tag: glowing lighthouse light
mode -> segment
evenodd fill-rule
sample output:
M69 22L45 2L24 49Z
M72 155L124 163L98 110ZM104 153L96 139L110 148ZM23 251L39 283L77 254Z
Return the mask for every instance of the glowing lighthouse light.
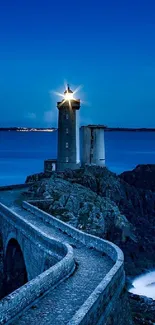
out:
M73 97L74 93L73 92L69 87L69 86L68 84L67 89L64 93L64 96L65 100L73 100L74 98Z
M80 101L77 99L75 99L74 95L75 97L75 95L79 90L79 88L80 90L82 86L81 85L78 87L73 91L70 89L69 85L67 85L66 90L65 89L64 93L55 92L54 90L54 94L58 95L59 96L63 97L63 100L59 103L59 107L63 106L67 101L71 110L72 106L74 103L75 102Z

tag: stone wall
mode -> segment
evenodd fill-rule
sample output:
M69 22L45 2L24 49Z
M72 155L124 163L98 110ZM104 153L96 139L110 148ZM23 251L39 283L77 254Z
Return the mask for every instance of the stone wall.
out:
M53 258L53 257L58 260L62 259L65 256L66 252L65 248L58 242L55 246L55 241L49 238L45 237L41 231L37 228L31 225L23 218L2 204L0 204L0 227L2 230L1 234L3 243L4 259L6 252L8 243L11 239L15 239L19 244L21 248L24 258L26 266L28 276L28 280L30 280L41 273L42 273L45 268L45 263L47 259L49 260Z
M10 239L15 238L18 242L22 249L28 274L28 277L30 281L0 301L0 324L6 323L19 313L36 299L44 294L48 289L56 286L60 282L70 275L74 271L75 265L73 254L73 250L71 246L47 237L38 229L29 224L20 216L2 204L0 204L0 227L2 230L2 235L4 246L4 256L6 251L7 245ZM50 260L53 256L57 257L58 261L56 264L43 272L45 262L47 258ZM41 274L38 275L39 269ZM32 275L36 276L32 279Z
M88 248L93 248L106 254L115 262L114 266L112 268L106 276L89 297L69 322L69 325L93 325L97 324L98 325L102 324L107 325L129 325L133 324L131 319L130 310L127 301L127 294L125 290L124 258L121 250L115 245L107 241L80 231L69 225L59 220L45 212L41 210L32 204L37 205L37 201L29 202L23 202L23 207L33 213L39 218L66 233L70 236L86 245Z

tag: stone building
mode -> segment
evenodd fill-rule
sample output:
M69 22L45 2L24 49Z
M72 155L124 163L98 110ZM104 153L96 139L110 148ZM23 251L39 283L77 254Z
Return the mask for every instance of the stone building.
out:
M80 156L79 133L79 119L80 99L74 99L74 94L72 90L68 87L64 94L64 98L62 101L57 103L57 107L59 111L58 124L58 142L57 165L57 170L62 171L68 168L72 169L76 169L80 167Z
M81 140L81 162L82 166L86 164L93 165L101 166L101 167L105 166L105 151L104 132L105 126L101 125L89 125L87 126L82 126L80 130Z

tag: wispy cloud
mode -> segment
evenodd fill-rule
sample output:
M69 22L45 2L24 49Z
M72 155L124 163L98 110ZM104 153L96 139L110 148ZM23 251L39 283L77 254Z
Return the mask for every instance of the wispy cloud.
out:
M44 113L44 121L47 125L48 126L52 126L50 127L57 125L57 118L58 114L56 109L52 109L54 110L46 111Z
M29 113L25 116L28 120L29 119L33 120L36 119L36 114L33 112L27 112Z

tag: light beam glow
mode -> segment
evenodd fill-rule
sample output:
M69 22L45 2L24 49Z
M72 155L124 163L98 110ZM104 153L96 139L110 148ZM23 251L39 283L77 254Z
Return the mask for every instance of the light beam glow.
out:
M66 84L65 82L65 86L66 90L65 93L62 93L54 91L54 94L59 96L63 98L62 102L60 104L61 107L67 100L69 102L69 106L71 106L71 102L74 100L77 100L74 97L74 96L83 86L81 85L76 88L73 92L69 92L68 90L68 86Z
M75 93L72 93L66 92L64 96L65 98L65 100L71 101L69 100L74 100L73 95Z

